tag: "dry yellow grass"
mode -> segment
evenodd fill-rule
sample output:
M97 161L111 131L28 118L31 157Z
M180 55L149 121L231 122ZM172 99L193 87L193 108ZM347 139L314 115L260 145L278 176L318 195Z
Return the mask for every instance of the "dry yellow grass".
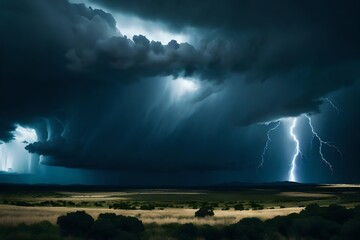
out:
M4 205L0 205L0 224L11 225L22 223L30 224L46 220L55 223L58 217L67 213L76 211L83 210L95 218L101 213L114 213L129 216L133 216L137 217L145 223L155 223L159 224L176 223L188 223L190 222L196 224L229 224L234 223L243 218L250 217L256 217L264 220L277 216L281 216L299 212L304 208L297 207L273 209L236 211L230 210L225 211L219 210L214 210L216 216L202 219L194 218L195 209L173 209L171 208L163 210L119 210L99 208L79 208L57 207L24 207Z
M278 195L284 196L297 197L315 198L324 198L333 197L336 196L332 194L320 193L316 193L298 192L283 192Z
M122 192L65 192L63 191L58 193L65 195L67 195L73 197L102 197L123 196L127 196L135 194L142 195L156 194L157 195L166 195L170 194L181 195L186 195L203 194L207 192L205 191L179 191L175 189L164 189L160 190L154 189L148 189L144 190L138 190Z
M64 195L63 196L49 197L38 197L37 200L40 201L47 201L51 200L54 201L58 200L69 201L87 201L91 202L96 201L113 201L126 200L130 200L134 194L139 195L166 195L170 194L173 195L193 195L204 194L204 192L196 191L189 191L187 192L170 189L156 190L149 189L145 190L140 190L124 192L66 192L62 191L57 193ZM31 199L26 200L32 200Z
M324 184L326 185L322 185L321 187L326 188L360 188L360 184Z

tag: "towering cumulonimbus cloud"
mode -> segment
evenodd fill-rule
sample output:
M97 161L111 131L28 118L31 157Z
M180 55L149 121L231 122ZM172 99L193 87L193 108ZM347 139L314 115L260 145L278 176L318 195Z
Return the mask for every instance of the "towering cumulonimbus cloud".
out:
M360 49L357 43L360 39L360 34L356 24L360 20L355 10L360 10L359 4L352 2L339 3L320 1L313 4L279 0L272 3L264 1L237 1L229 0L220 6L214 1L199 1L194 4L190 1L184 1L173 11L174 3L161 1L141 1L141 3L124 1L94 0L94 2L136 14L149 20L159 20L168 25L170 30L177 31L190 26L199 28L201 32L211 31L198 43L194 45L172 41L165 45L159 42L150 41L144 36L134 36L133 41L124 36L116 36L100 41L90 49L83 46L68 53L69 67L84 71L96 69L105 74L111 72L127 81L152 76L171 75L175 77L181 75L192 76L219 84L233 78L250 83L270 82L270 99L277 107L268 109L267 105L255 100L251 110L238 112L239 107L233 104L234 120L238 125L248 125L253 123L267 121L284 116L292 116L307 112L316 112L321 102L321 96L350 85L359 78L358 70ZM203 14L205 6L210 12L216 11L210 19ZM239 102L242 97L239 90L233 101ZM120 30L122 23L118 23ZM283 92L281 97L278 92Z
M40 133L39 141L25 147L28 151L46 156L43 163L71 167L98 168L98 159L104 159L101 168L137 169L140 161L148 169L207 169L230 168L227 162L215 162L235 137L227 125L244 126L300 114L318 112L324 96L351 84L359 79L360 49L360 31L356 25L359 21L359 3L349 1L344 3L321 1L315 3L292 1L242 1L228 0L220 5L215 1L185 1L174 9L170 1L126 1L92 0L99 4L137 15L145 19L162 21L172 31L181 31L182 27L191 26L200 34L204 34L200 42L187 43L151 41L144 35L124 36L121 32L122 21L117 23L112 15L102 10L90 8L83 4L73 4L63 0L46 1L36 0L0 2L0 26L3 32L1 39L0 102L0 140L11 141L15 123L36 127ZM171 78L194 78L200 85L195 97L183 96L190 101L174 99L172 92L174 82ZM189 134L194 135L192 144L198 147L198 155L184 150L179 154L178 143L187 144ZM202 132L211 132L213 136L206 139L217 148L209 150L201 141L204 137ZM217 136L224 132L228 133L223 143L216 143ZM201 163L191 160L208 158L209 165L205 167ZM232 162L240 156L227 156L227 161ZM170 166L162 163L171 160L175 162ZM185 158L190 159L188 163L180 163ZM152 164L145 165L151 159ZM239 169L245 163L239 163Z
M1 91L0 98L0 122L1 130L0 139L7 141L12 139L11 133L14 129L13 124L17 122L23 124L34 124L35 118L44 117L55 112L66 112L66 106L75 103L81 98L79 91L90 91L96 84L94 78L81 74L75 74L67 70L66 66L67 62L65 55L67 51L78 44L92 45L97 39L107 37L108 31L104 31L102 27L106 26L116 33L115 22L111 15L99 10L90 9L82 5L73 5L65 1L58 0L50 2L40 1L1 2L0 24L3 32L1 43L1 57L0 86ZM87 27L92 31L86 32Z

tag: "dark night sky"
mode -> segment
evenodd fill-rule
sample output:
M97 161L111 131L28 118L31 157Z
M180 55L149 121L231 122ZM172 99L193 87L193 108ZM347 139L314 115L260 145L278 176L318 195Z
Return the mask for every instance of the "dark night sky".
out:
M359 106L360 100L360 1L320 0L313 1L287 0L224 0L220 1L210 0L141 0L95 0L81 1L51 0L0 1L0 4L0 140L0 182L109 184L132 185L184 185L213 184L231 181L259 182L288 180L296 144L290 134L291 123L297 117L297 123L294 132L298 139L301 153L296 160L296 182L360 182L360 163L357 154L360 144L358 139L360 118ZM318 139L314 139L306 115L311 118L314 129L322 140L338 147L343 155L324 142L322 146L323 157L333 166L333 172L321 158ZM258 168L268 132L279 120L280 126L270 133L271 141L268 146L262 167ZM28 136L19 137L20 126L27 131L35 130L37 139L30 141ZM27 170L19 165L29 165Z

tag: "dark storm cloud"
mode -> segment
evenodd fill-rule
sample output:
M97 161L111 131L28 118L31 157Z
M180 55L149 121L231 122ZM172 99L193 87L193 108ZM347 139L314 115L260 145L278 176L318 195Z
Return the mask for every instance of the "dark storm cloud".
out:
M276 0L272 1L260 0L225 0L221 2L214 0L200 0L196 1L188 0L136 0L132 1L120 0L87 0L91 3L96 3L113 10L119 11L128 14L133 14L147 20L155 20L162 21L173 28L181 29L187 26L202 27L214 29L219 28L238 31L239 29L244 31L271 27L280 30L300 26L312 27L322 29L323 27L339 29L340 26L346 27L345 32L356 25L357 16L359 5L358 1L349 0L345 1L329 0L304 1L296 0Z
M215 30L215 34L224 40L220 45L221 50L227 49L226 40L234 40L236 48L231 51L234 55L240 55L244 61L231 61L233 68L247 70L255 66L255 70L265 71L264 77L277 71L288 70L300 65L317 66L336 64L345 60L357 60L360 52L359 45L360 35L358 30L360 3L356 1L328 1L324 0L310 1L290 1L284 0L266 1L262 0L248 1L226 0L220 3L215 0L207 1L203 0L197 1L186 0L182 1L172 1L158 0L154 1L144 0L132 1L93 0L89 2L95 2L124 13L128 13L154 21L161 21L172 29L180 30L186 27L197 27L207 29L211 32Z
M0 23L3 34L1 38L0 55L1 66L0 77L0 87L1 91L0 98L0 123L1 128L0 139L9 140L9 133L14 129L13 123L31 122L36 117L40 117L56 111L63 111L66 105L80 99L79 92L91 90L96 81L91 76L79 75L72 73L66 69L67 60L64 55L69 49L77 44L90 45L96 40L105 36L103 25L115 31L115 22L112 16L100 10L93 10L81 5L71 5L65 1L58 0L49 2L45 1L27 1L6 1L0 3ZM87 28L91 27L91 31Z
M216 1L95 1L116 10L165 23L174 31L190 25L201 33L208 32L199 43L178 43L174 40L167 43L151 41L145 36L139 35L129 38L121 34L122 21L117 24L110 13L59 0L50 1L27 0L0 2L0 25L3 32L1 39L0 104L0 139L6 141L11 140L15 122L37 128L40 142L30 144L25 148L30 152L44 155L42 163L69 167L141 170L153 171L186 170L242 169L250 165L256 165L258 149L250 149L249 144L257 141L258 133L248 138L247 131L238 127L300 114L319 111L322 97L351 84L359 78L360 45L359 22L359 4L355 2L323 1L310 2L296 1L224 1L220 4ZM175 93L170 91L173 82L159 78L166 76L199 78L201 87L197 96L183 100L174 99ZM248 143L238 143L239 138Z
M129 1L91 0L96 3L127 14L132 14L154 21L160 21L169 26L169 30L176 31L190 27L200 28L204 32L210 32L196 47L186 44L174 44L169 50L159 43L155 45L162 50L154 51L149 41L141 41L141 51L139 51L137 45L125 38L113 38L100 44L92 50L93 62L75 57L73 62L89 68L100 66L130 72L130 74L148 74L153 75L170 74L175 76L182 72L186 75L195 75L203 79L221 82L233 76L251 83L258 82L273 81L274 87L268 91L275 93L271 98L275 108L270 108L265 104L255 100L252 114L245 116L237 112L238 107L234 106L234 122L240 125L246 125L258 122L267 121L284 116L292 116L307 112L318 112L321 97L351 84L359 78L360 32L358 28L360 5L357 1L315 1L311 2L297 1L243 1L227 0L223 2L213 1ZM286 93L280 95L280 90ZM121 30L121 22L118 24Z

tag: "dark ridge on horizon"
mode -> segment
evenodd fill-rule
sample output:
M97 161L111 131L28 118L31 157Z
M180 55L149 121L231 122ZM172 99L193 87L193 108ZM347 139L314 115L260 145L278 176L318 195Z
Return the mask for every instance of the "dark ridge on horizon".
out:
M285 182L250 183L238 182L225 183L213 185L185 186L172 185L166 186L155 185L149 186L139 186L141 185L133 186L109 185L91 185L73 184L69 185L53 184L24 184L4 183L0 183L0 192L15 191L85 191L97 191L101 192L110 191L143 190L163 190L167 189L170 192L174 190L180 189L187 190L203 190L226 191L232 191L239 190L237 191L258 189L259 190L263 189L286 190L302 191L305 190L309 191L314 190L318 190L320 186L324 186L324 184L305 183L298 183L283 181Z
M265 182L245 182L233 181L231 182L225 182L216 184L212 184L206 185L208 184L198 185L162 185L158 184L150 185L132 185L110 184L57 184L35 183L0 183L0 186L38 186L43 187L41 186L58 187L73 187L71 186L80 187L94 187L98 188L103 187L108 187L131 188L144 188L148 189L165 188L181 188L216 187L239 186L243 187L250 186L250 187L255 186L290 186L299 185L297 186L306 185L310 185L315 186L324 185L326 184L309 183L305 183L285 181Z

